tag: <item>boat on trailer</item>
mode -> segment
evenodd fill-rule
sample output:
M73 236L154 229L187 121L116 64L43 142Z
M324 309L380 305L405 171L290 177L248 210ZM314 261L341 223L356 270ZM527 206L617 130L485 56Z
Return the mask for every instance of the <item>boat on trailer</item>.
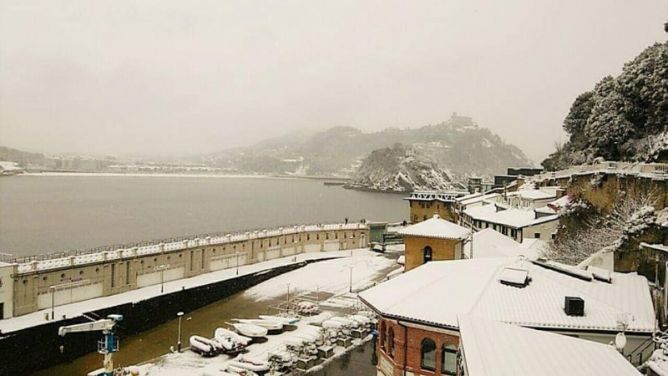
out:
M220 349L219 344L214 341L201 336L194 335L189 338L190 347L192 351L206 357L210 357L218 355Z

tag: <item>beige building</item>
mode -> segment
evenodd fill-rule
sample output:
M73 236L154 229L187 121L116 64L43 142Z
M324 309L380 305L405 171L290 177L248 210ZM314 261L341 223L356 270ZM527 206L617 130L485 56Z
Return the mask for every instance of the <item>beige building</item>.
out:
M451 192L419 191L411 193L405 200L409 201L409 218L411 223L417 223L432 218L435 214L443 218L454 221L455 220L454 205L456 198L464 196L468 193L455 191Z
M211 237L100 252L30 262L0 267L0 279L4 282L0 289L0 303L4 303L4 317L18 316L51 307L52 303L56 306L103 296L111 295L168 281L191 277L210 272L302 253L331 251L364 248L368 246L369 231L365 224L345 224L300 226Z
M427 220L407 227L398 232L404 236L405 252L405 270L408 271L429 261L462 259L463 255L463 243L470 235L471 231L454 223L441 218L436 214Z

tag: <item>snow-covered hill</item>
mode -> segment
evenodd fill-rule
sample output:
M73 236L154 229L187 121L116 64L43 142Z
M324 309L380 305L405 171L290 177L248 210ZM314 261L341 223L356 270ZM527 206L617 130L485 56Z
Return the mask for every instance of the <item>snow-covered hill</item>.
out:
M365 159L352 180L347 186L348 188L392 192L409 192L417 190L450 190L462 188L458 183L454 182L449 172L443 169L432 159L415 147L396 143L393 147L379 149L374 151Z

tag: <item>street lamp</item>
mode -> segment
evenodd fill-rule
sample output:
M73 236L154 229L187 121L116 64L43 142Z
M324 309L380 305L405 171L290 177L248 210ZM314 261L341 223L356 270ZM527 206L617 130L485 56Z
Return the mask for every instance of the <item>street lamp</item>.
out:
M352 283L353 279L352 278L353 266L351 263L350 267L349 282L349 292L352 293Z
M235 252L236 258L236 274L238 277L239 273L239 254L241 254L237 251Z
M181 345L182 347L181 338L181 327L183 312L179 312L177 313L178 319L178 331L177 348L177 352L181 353Z
M155 270L159 270L161 273L161 294L164 293L164 270L168 268L171 265L167 265L163 264L158 266L157 267L156 265Z

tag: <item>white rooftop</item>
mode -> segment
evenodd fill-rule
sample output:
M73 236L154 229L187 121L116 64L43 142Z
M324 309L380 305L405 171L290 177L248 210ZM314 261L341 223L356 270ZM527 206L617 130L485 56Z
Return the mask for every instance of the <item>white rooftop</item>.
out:
M557 214L545 216L537 218L533 210L532 209L510 208L497 211L495 204L487 204L481 206L469 208L463 211L465 214L476 220L505 225L515 228L521 228L550 221L557 220L559 216Z
M486 318L529 327L557 329L615 331L619 329L618 318L626 316L628 323L627 332L651 333L654 329L654 310L646 278L635 274L611 273L612 283L595 280L591 273L574 267L552 262L546 267L513 258L475 258L473 259L429 262L393 279L360 293L360 297L372 308L386 316L442 327L457 328L457 315L472 314ZM499 282L499 277L506 267L528 270L530 281L525 287L518 288ZM569 316L563 311L565 296L581 297L585 302L585 316ZM436 287L438 294L431 294ZM556 272L550 268L563 269Z
M539 257L543 246L546 244L538 239L525 239L523 243L519 243L491 228L487 228L473 233L473 241L464 245L464 252L467 258L487 258L510 257L524 256L530 259L535 259ZM471 247L473 247L473 255L471 255Z
M612 346L559 334L555 334L479 318L466 316L459 319L461 342L469 376L597 376L620 375L641 375L639 371L620 354Z
M471 232L471 230L439 217L438 215L434 215L432 218L408 227L398 231L402 235L416 236L449 239L463 239L469 236Z
M658 251L667 252L668 254L668 245L658 244L651 244L643 242L641 242L640 245L641 248L648 248L653 249Z

